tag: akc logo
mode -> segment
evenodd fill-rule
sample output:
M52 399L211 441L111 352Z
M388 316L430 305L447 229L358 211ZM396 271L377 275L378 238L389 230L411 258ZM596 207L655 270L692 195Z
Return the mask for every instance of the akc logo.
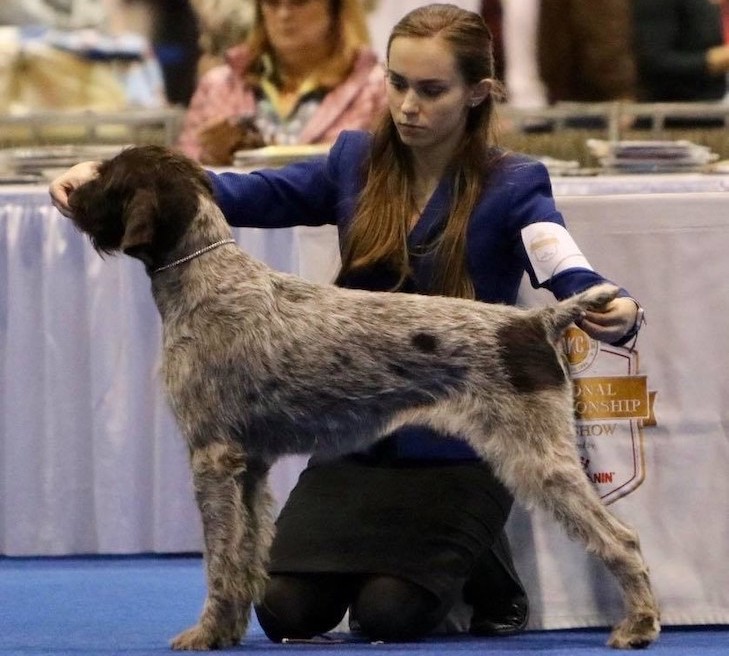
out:
M590 338L585 332L574 326L573 325L566 333L563 339L571 374L574 376L586 370L592 365L600 350L599 346L599 342Z

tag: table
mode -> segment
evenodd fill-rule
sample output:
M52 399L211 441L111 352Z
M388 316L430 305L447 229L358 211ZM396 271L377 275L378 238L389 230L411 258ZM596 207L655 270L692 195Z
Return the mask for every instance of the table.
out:
M183 446L157 382L159 322L141 264L126 257L100 259L80 234L49 205L45 187L0 188L0 554L34 555L200 551L202 542ZM725 506L729 495L729 414L726 401L729 396L729 295L725 284L729 273L729 194L729 176L635 176L623 182L614 177L553 180L558 203L575 238L596 269L627 287L646 306L648 322L637 343L641 365L656 393L656 426L644 430L645 481L632 493L610 505L613 511L640 529L644 553L650 565L667 624L729 623L729 515ZM618 590L606 572L540 514L516 508L508 527L532 603L532 628L551 628L605 625L619 616ZM333 228L299 228L288 230L235 230L235 237L246 250L277 268L320 281L330 280L336 268L336 236ZM304 461L300 458L279 462L271 476L278 504L284 499Z
M604 196L608 195L682 193L719 192L729 191L729 174L706 174L698 173L632 175L628 174L616 175L603 175L552 177L553 192L555 197L574 196Z

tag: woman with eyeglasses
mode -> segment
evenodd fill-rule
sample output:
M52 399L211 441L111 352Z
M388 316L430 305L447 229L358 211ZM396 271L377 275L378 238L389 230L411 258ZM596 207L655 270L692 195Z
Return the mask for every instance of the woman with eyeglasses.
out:
M230 165L236 150L270 145L291 144L331 144L342 129L370 129L385 106L383 71L374 52L368 45L369 39L361 0L256 0L254 24L245 42L228 50L225 64L210 70L201 78L187 110L178 144L182 152L206 165Z

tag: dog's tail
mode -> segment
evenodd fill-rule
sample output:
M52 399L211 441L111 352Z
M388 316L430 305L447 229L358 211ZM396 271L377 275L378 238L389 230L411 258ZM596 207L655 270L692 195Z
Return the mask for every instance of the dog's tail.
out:
M592 287L545 309L548 310L543 317L553 340L558 339L564 332L570 324L580 319L586 310L595 310L615 299L619 291L618 287L609 283L604 283Z

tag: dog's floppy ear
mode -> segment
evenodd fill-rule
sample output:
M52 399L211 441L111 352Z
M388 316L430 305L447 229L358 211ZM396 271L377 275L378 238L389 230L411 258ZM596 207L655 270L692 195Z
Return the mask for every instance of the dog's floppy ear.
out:
M134 191L133 197L124 207L122 219L124 224L124 232L121 244L121 250L126 254L140 259L147 264L151 263L149 252L155 238L156 220L158 209L155 194L150 189L140 188Z

